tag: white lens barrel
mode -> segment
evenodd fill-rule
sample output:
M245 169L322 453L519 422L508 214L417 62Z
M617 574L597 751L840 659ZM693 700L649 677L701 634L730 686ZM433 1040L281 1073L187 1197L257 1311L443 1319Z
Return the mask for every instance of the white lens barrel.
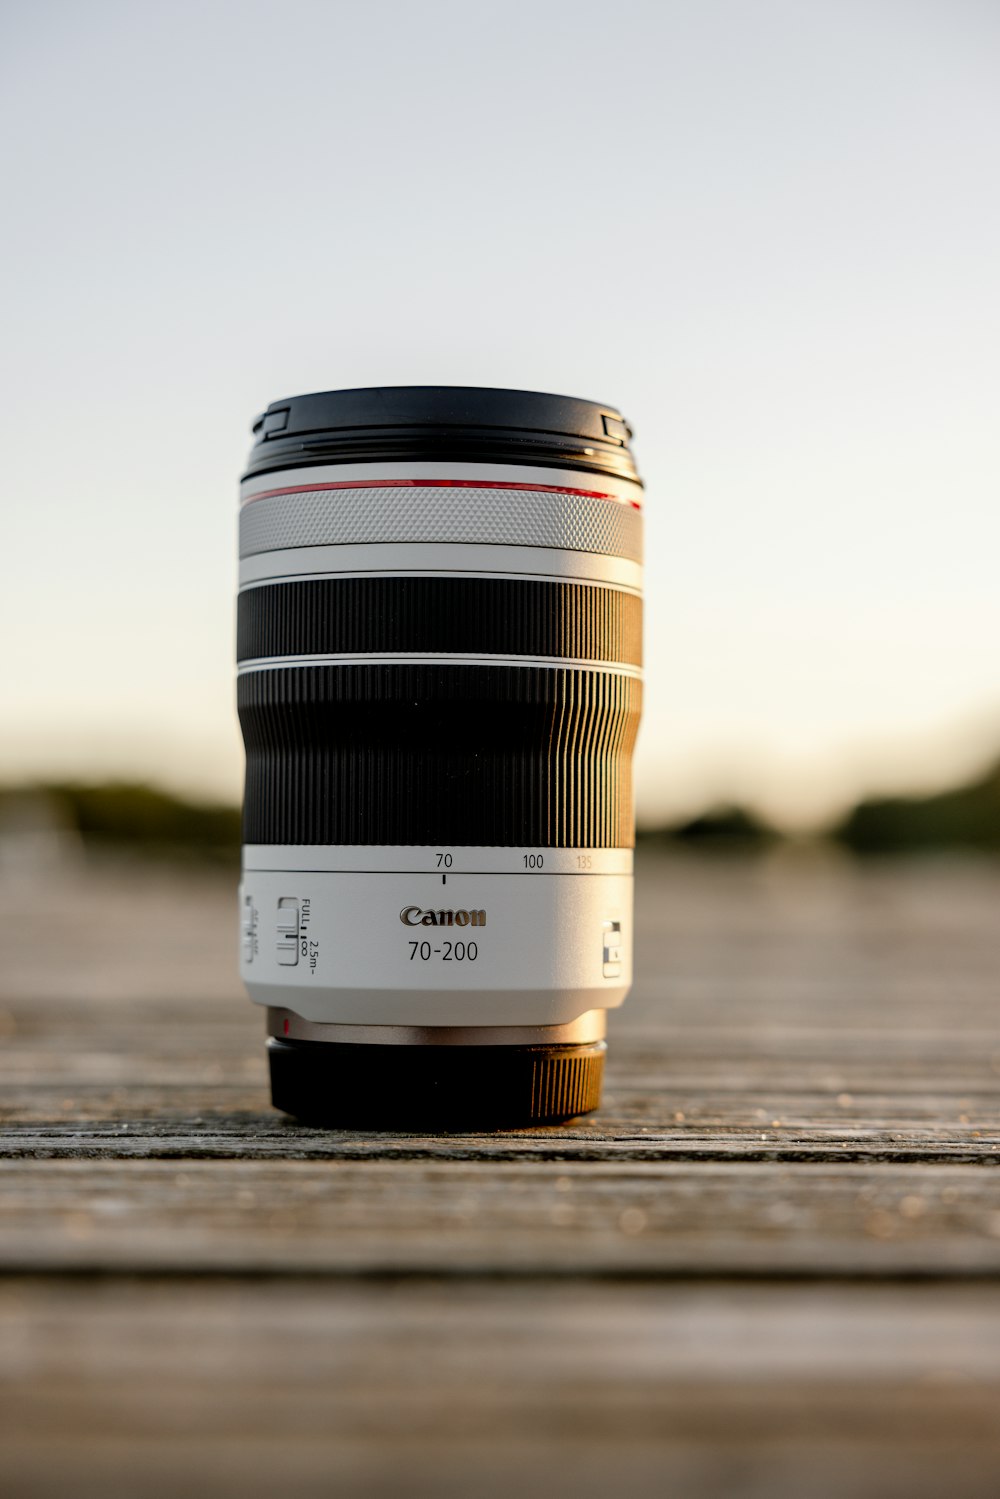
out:
M346 1085L326 1046L374 1070L365 1090L374 1122L393 1113L376 1100L379 1059L392 1072L391 1096L400 1096L399 1049L426 1053L414 1087L474 1099L457 1055L474 1054L489 1070L501 1117L502 1053L510 1076L511 1117L557 1118L595 1105L599 1092L604 1012L623 1003L632 979L632 758L641 692L641 486L635 477L549 462L446 461L418 449L410 459L302 463L251 471L241 486L238 696L248 759L240 917L240 969L250 997L268 1010L275 1102L304 1117L339 1118ZM426 1073L436 1055L448 1078Z

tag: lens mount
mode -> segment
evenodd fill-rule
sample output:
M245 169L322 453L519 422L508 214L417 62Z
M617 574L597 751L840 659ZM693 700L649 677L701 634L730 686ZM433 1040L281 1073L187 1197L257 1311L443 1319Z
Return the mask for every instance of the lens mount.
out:
M603 1041L574 1045L524 1046L376 1046L270 1039L268 1047L273 1105L312 1126L332 1128L466 1131L558 1123L595 1109L600 1100L606 1046Z

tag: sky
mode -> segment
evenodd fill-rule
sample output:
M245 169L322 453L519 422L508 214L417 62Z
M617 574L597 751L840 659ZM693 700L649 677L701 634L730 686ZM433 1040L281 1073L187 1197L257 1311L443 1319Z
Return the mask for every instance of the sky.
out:
M791 824L823 820L867 790L927 789L968 773L1000 749L1000 440L996 413L1000 376L1000 9L989 0L643 0L506 3L174 0L174 4L9 2L0 7L0 149L2 168L0 427L4 480L0 589L0 780L126 775L207 797L238 797L242 762L232 683L236 489L256 412L279 396L362 384L471 384L564 392L619 406L631 422L647 491L647 698L637 764L640 815L648 822L740 798Z

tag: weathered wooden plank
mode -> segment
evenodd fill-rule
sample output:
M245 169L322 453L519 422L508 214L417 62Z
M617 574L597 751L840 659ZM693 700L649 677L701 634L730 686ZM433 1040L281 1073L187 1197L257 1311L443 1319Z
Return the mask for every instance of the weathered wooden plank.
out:
M837 1437L833 1417L820 1437L811 1422L784 1441L751 1443L722 1424L712 1439L705 1420L691 1422L696 1433L660 1441L623 1436L603 1439L478 1442L464 1435L399 1437L390 1428L381 1441L301 1435L290 1441L265 1428L237 1443L220 1436L196 1440L143 1438L134 1442L85 1437L62 1444L17 1436L9 1445L4 1467L8 1499L106 1499L110 1493L126 1493L139 1499L174 1499L178 1493L203 1493L245 1499L272 1499L275 1494L299 1499L493 1499L605 1499L609 1495L655 1499L677 1494L690 1499L907 1499L938 1499L950 1493L965 1499L996 1499L999 1471L994 1451L981 1443L965 1445L921 1438L922 1415L931 1400L903 1406L898 1390L888 1390L884 1401L898 1413L893 1432L880 1437ZM779 1386L769 1392L772 1403L784 1402L790 1392ZM714 1391L694 1391L708 1401Z
M525 1280L514 1299L506 1286L487 1283L133 1283L113 1280L38 1284L0 1285L0 1481L6 1495L158 1496L187 1491L240 1495L509 1495L699 1494L700 1499L839 1499L843 1496L992 1499L1000 1479L1000 1290L978 1286L925 1287L563 1284Z
M994 1497L1000 1488L1000 1289L1000 1182L1000 1051L1000 867L983 862L867 865L779 860L646 860L639 876L637 989L614 1026L606 1108L569 1128L473 1137L369 1136L303 1130L266 1109L260 1021L238 991L231 952L232 888L218 880L96 870L31 888L0 884L0 1207L0 1484L5 1496L215 1493L391 1496L697 1494L703 1499Z
M905 1039L842 1037L801 1038L784 1032L763 1041L752 1031L714 1035L676 1030L661 1035L622 1027L612 1043L605 1103L600 1113L565 1128L475 1137L372 1136L305 1130L267 1109L263 1054L256 1025L238 1033L238 1046L225 1044L212 1024L171 1027L164 1016L159 1034L132 1040L135 1050L107 1050L53 1021L48 1030L51 1050L20 1042L3 1064L4 1126L0 1154L203 1155L343 1156L411 1153L600 1157L641 1156L768 1159L849 1158L990 1161L1000 1143L1000 1089L994 1056L980 1034Z
M1000 1173L960 1166L736 1163L410 1160L241 1161L9 1161L4 1168L5 1227L0 1244L0 1268L10 1271L220 1272L368 1274L739 1275L984 1275L1000 1271Z
M649 1129L602 1120L602 1127L573 1126L557 1130L438 1136L306 1130L266 1115L214 1112L182 1118L156 1117L147 1098L152 1117L93 1124L37 1123L8 1127L0 1139L0 1160L34 1159L129 1160L405 1160L544 1162L579 1161L603 1162L626 1161L781 1163L847 1163L1000 1165L1000 1135L960 1126L850 1123L808 1127L792 1124L764 1129L759 1121Z

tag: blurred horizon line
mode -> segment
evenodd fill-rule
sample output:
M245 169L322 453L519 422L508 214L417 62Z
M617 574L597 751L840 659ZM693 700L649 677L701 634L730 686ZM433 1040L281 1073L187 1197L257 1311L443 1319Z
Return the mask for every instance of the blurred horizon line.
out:
M230 862L238 858L241 806L233 799L207 799L176 792L149 779L116 778L84 779L25 779L0 785L0 870L16 867L19 848L33 862L52 863L86 844L157 854L181 853ZM948 782L930 793L861 796L837 818L804 830L764 814L751 800L717 799L707 801L692 815L656 819L637 817L637 843L737 850L784 843L832 842L862 854L961 848L1000 853L1000 747L975 775Z

